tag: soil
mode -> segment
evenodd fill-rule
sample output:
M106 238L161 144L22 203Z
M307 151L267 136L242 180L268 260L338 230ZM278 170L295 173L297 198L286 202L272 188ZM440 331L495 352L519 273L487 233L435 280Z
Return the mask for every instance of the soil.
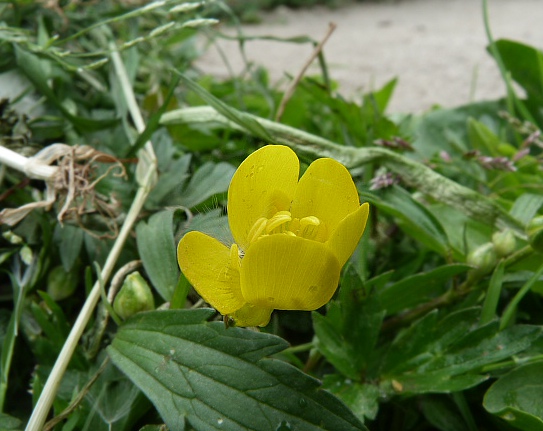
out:
M363 92L379 88L392 78L399 78L388 112L422 112L436 105L452 107L475 101L500 98L505 94L505 88L495 62L486 51L487 41L484 28L481 0L399 0L380 2L362 2L334 9L320 7L307 10L290 10L283 7L262 16L262 22L256 25L243 25L242 30L246 36L270 35L282 38L307 35L318 41L324 37L331 21L338 26L325 45L324 52L330 71L331 78L339 83L339 93L350 98L356 98ZM492 32L495 39L506 38L543 48L543 0L489 0L489 14ZM297 75L311 54L313 45L258 40L246 42L245 51L248 61L265 67L274 81ZM217 47L212 46L197 63L203 71L220 78L240 73L244 66L237 41L220 40ZM235 28L224 25L221 31L235 35ZM308 70L307 74L317 74L319 70L315 62ZM218 47L228 61L228 67L219 53Z

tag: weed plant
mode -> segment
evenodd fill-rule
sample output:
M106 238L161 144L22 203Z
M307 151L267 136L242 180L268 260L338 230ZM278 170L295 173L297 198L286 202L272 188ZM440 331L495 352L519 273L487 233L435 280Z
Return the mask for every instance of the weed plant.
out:
M302 79L276 122L284 92L270 84L266 71L251 65L247 76L221 81L200 74L191 66L198 55L194 38L216 31L212 13L217 3L185 3L169 0L139 5L129 2L15 2L0 4L0 69L22 87L0 103L0 190L2 234L0 241L0 428L12 430L214 430L488 430L543 430L543 302L541 134L543 123L543 52L519 42L492 39L488 22L489 51L503 75L508 95L502 100L483 102L416 115L388 116L386 109L397 80L354 101L342 97L320 56L321 75ZM228 244L232 242L226 215L227 188L239 163L267 142L293 147L305 168L317 157L332 157L349 168L362 200L370 203L370 221L361 242L342 273L339 288L331 302L317 311L275 311L269 324L259 330L230 327L194 291L177 267L176 244L188 230L202 231ZM525 90L523 98L516 96L513 81ZM315 43L301 37L291 42Z

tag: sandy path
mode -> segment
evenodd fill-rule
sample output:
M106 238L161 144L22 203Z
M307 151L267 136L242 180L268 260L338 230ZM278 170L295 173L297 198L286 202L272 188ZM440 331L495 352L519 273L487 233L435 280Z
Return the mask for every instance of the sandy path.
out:
M435 104L450 107L476 100L494 99L503 96L505 91L496 66L485 50L487 42L484 30L480 0L402 0L397 2L359 3L334 10L324 8L296 11L281 9L265 15L262 24L242 27L246 35L272 35L286 37L306 34L318 40L325 35L329 22L337 23L337 28L325 47L325 53L333 79L339 81L341 93L354 98L359 92L379 87L394 77L400 77L389 110L393 112L421 112ZM543 0L489 0L490 17L494 38L511 38L543 49ZM249 60L266 67L275 81L286 73L296 75L312 51L311 46L262 41L247 42L246 51ZM200 60L199 65L204 71L223 78L228 76L228 72L215 47L211 48ZM220 45L237 73L242 69L242 63L236 43L222 40ZM312 67L309 73L315 73L318 68ZM228 33L233 33L232 29L224 28Z

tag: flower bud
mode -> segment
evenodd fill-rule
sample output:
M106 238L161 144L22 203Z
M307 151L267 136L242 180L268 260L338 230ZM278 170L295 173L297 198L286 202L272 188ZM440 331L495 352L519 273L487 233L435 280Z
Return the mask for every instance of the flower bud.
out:
M494 233L492 237L492 242L498 258L504 257L512 253L516 248L516 239L513 233L510 229L506 229L502 231Z
M15 234L11 231L7 231L2 234L2 235L4 238L12 244L21 244L23 243L23 239L19 236Z
M529 242L533 249L539 252L543 252L543 216L537 216L532 219L528 225L526 230L529 240Z
M153 294L149 286L137 270L127 276L119 292L116 296L113 305L114 310L123 320L135 314L142 311L147 311L155 309Z
M26 265L30 265L32 262L33 258L33 254L32 249L27 245L25 245L20 249L19 254L21 259Z
M497 262L497 254L493 243L489 242L478 247L467 255L467 264L469 264L475 268L469 272L471 276L482 276L487 274L493 269Z
M78 279L76 271L66 272L61 264L55 267L49 272L47 280L47 293L56 301L62 300L72 295L77 286Z

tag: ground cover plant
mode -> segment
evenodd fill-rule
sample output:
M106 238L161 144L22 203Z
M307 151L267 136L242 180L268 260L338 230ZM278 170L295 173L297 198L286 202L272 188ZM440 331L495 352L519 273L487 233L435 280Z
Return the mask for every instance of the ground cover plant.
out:
M542 258L543 234L541 159L543 115L543 52L514 40L493 41L488 22L489 49L504 77L507 98L414 115L390 116L385 112L399 78L353 102L336 90L322 53L316 53L323 72L317 77L301 77L290 97L269 83L266 71L251 65L245 76L220 82L193 69L194 37L217 36L213 11L230 12L221 3L164 1L135 6L132 2L40 3L21 1L0 5L1 68L23 84L17 96L0 101L1 299L0 428L11 430L214 430L514 430L543 430ZM299 159L301 178L291 173L292 196L285 192L287 205L244 232L250 212L225 211L259 193L282 190L283 166ZM313 206L320 217L305 213L316 189L303 174L342 187ZM258 174L262 155L263 167L278 175L251 188L236 180ZM308 289L299 297L289 291L273 298L268 290L291 281ZM229 282L227 294L238 299L225 299L207 285L240 274L241 282ZM327 287L339 284L330 301L311 289L333 272ZM344 209L334 195L351 186L355 192ZM276 254L290 231L297 236L281 258ZM240 263L251 261L253 268L276 268L270 273L239 270ZM253 276L260 280L256 297L243 286ZM305 261L292 250L312 242ZM355 221L345 236L342 225L351 215ZM314 262L332 269L316 275ZM306 37L284 42L318 44ZM520 98L513 83L525 92Z

